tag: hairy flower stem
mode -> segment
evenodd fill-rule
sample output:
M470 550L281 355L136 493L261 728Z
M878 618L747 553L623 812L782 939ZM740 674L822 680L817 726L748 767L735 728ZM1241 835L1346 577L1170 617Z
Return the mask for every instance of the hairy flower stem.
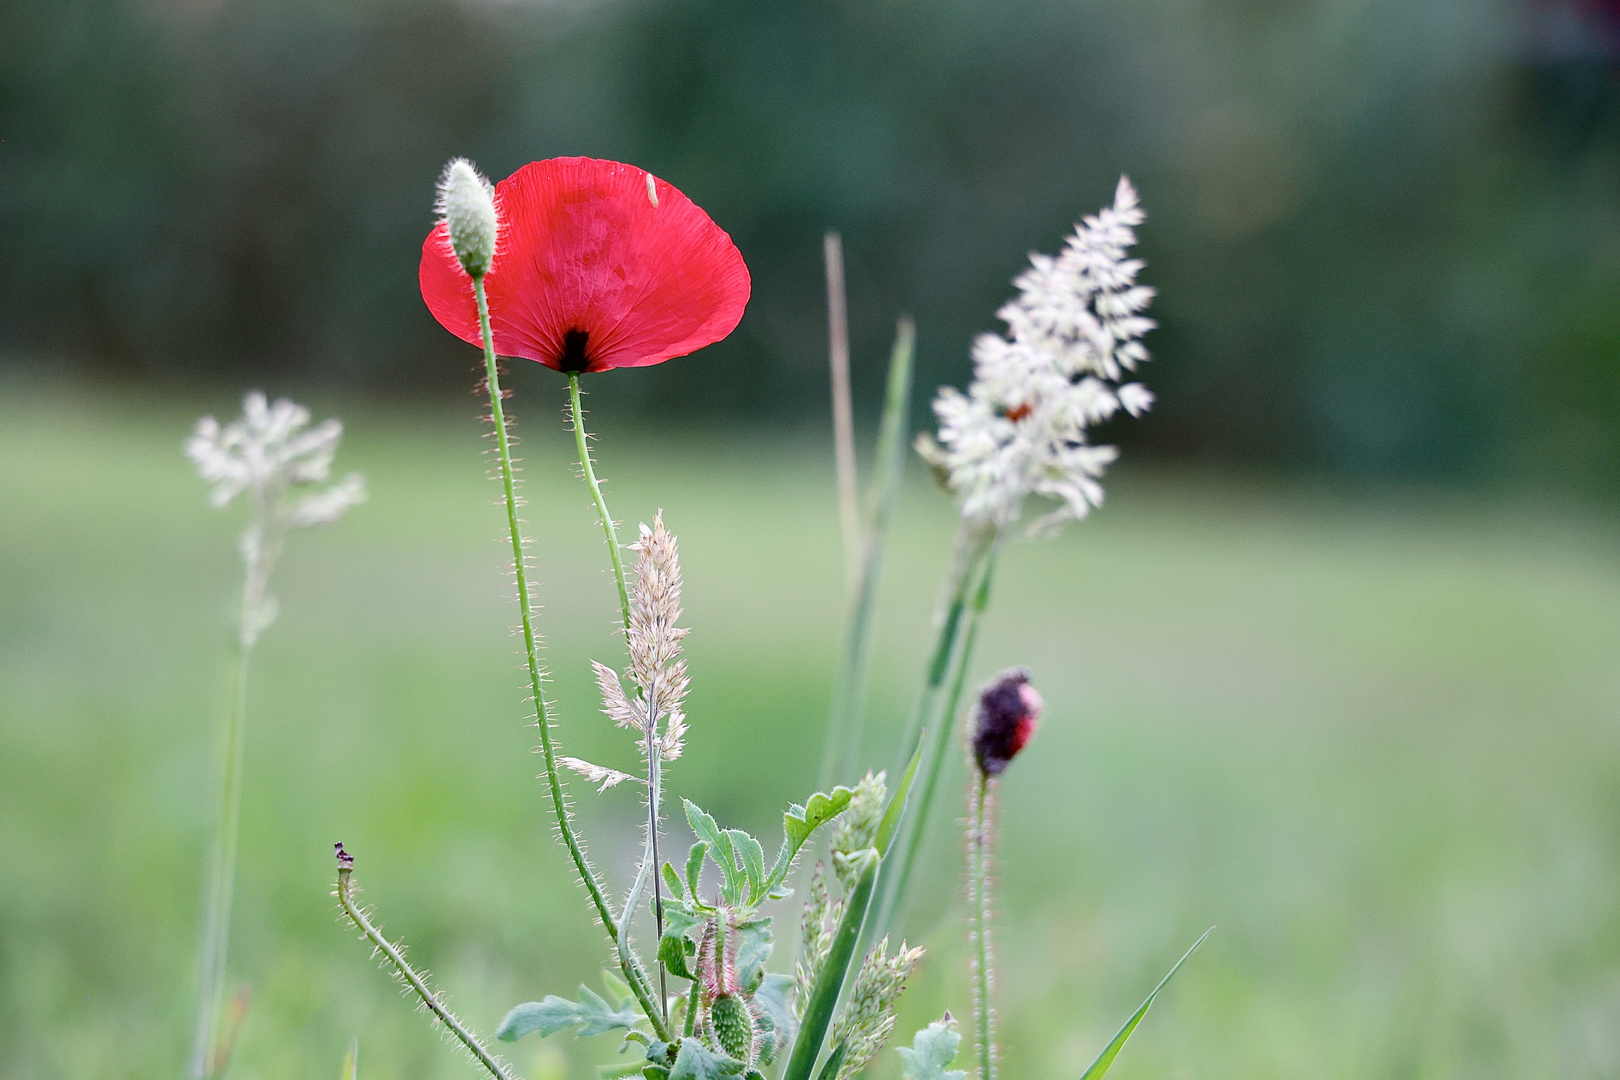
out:
M345 914L406 987L415 993L426 1007L496 1080L518 1080L517 1075L484 1046L482 1042L442 1001L439 995L428 986L426 978L409 964L397 946L387 940L353 899L352 866L339 844L340 860L336 890L336 895Z
M619 945L622 959L628 947L625 937L630 919L636 908L645 875L650 867L654 890L653 907L657 940L661 942L663 934L663 915L658 847L658 820L661 791L659 747L654 736L656 721L649 694L649 718L646 736L646 753L648 762L649 812L647 849L642 868L621 921ZM620 599L624 627L627 634L631 625L630 593L627 587L621 551L616 534L616 525L609 511L589 453L589 437L584 425L578 373L568 373L571 417L581 469L590 489L609 549ZM664 966L658 964L660 1009L666 1011L668 995Z
M214 1052L224 997L227 953L233 901L245 739L246 686L251 645L239 640L234 649L234 681L225 715L222 755L220 815L211 857L205 927L199 950L199 996L192 1045L185 1072L189 1080L201 1080L214 1074ZM248 573L244 591L252 588L254 574Z
M615 947L620 945L617 925L610 906L574 830L558 770L535 634L525 565L524 546L517 510L516 489L510 443L502 406L502 398L486 295L481 277L474 280L485 357L487 385L500 462L506 509L514 558L514 568L527 663L548 788L559 831L601 921ZM644 973L630 951L620 948L621 968L626 979L660 1039L670 1038L661 1012L649 993ZM615 565L619 562L615 547Z
M995 1016L991 999L994 977L990 936L991 904L990 896L993 835L992 816L994 801L990 794L991 779L975 768L973 785L970 795L968 838L969 852L969 896L974 977L974 1004L977 1029L979 1064L979 1080L995 1080Z
M905 812L897 851L884 866L876 917L863 936L870 943L889 933L904 915L909 886L925 840L932 805L947 758L959 702L975 644L978 625L988 603L994 570L1003 537L999 532L970 533L965 525L958 545L967 552L958 561L958 572L927 672L924 689L915 708L903 748L916 745L918 737L926 737L918 773L919 784Z

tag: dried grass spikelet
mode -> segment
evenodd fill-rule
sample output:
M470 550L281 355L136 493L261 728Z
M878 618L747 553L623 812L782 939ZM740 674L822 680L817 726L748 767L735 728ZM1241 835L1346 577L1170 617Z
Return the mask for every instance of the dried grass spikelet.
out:
M682 703L691 685L679 645L690 630L676 625L682 611L680 604L682 585L676 538L664 527L660 510L652 526L641 524L639 540L629 548L637 555L626 639L630 660L627 676L636 693L628 694L619 674L603 663L592 662L605 713L617 726L636 732L638 749L646 756L650 746L662 761L676 760L682 752L687 725ZM564 757L559 762L600 786L599 791L636 777L576 758Z

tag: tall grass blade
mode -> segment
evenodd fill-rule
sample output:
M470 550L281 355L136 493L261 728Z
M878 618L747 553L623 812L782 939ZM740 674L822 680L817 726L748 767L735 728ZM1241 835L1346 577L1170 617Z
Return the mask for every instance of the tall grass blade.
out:
M841 529L844 547L846 582L854 584L860 560L860 537L857 477L854 438L846 294L841 236L835 229L824 234L824 257L826 278L829 336L829 358L834 429L835 464L838 488Z
M847 905L804 1012L782 1080L809 1080L846 980L871 900L880 859L876 850L869 850L866 865L849 896Z
M898 500L905 464L916 328L909 317L900 318L891 355L877 451L877 464L869 495L869 524L860 546L859 575L830 710L819 788L824 789L835 783L852 781L864 728L866 691L872 651L872 628L884 550Z
M1080 1080L1100 1080L1106 1073L1130 1036L1145 1016L1159 993L1176 973L1182 965L1213 931L1211 926L1186 952L1169 971L1117 1033L1094 1062L1082 1075Z

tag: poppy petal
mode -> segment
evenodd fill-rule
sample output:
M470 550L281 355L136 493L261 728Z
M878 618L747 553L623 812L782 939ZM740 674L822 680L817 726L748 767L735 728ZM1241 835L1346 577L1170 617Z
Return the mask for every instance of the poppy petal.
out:
M748 271L730 237L680 191L631 165L586 158L560 158L528 164L495 186L501 227L494 264L484 279L497 354L531 359L558 370L591 371L650 365L695 351L728 335L740 320L751 292ZM419 274L423 298L438 321L462 340L481 344L472 281L453 256L443 222L425 240Z

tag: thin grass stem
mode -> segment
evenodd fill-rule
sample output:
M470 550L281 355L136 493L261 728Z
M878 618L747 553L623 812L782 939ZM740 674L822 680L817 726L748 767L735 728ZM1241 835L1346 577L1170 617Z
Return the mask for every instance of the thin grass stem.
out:
M242 777L245 747L246 690L251 646L240 640L233 646L233 676L225 713L222 743L220 815L211 857L204 930L199 949L199 996L193 1038L186 1070L188 1080L202 1080L213 1075L214 1050L223 1007L239 830ZM248 572L244 587L244 606L248 601L254 575Z
M860 572L832 699L818 791L854 775L864 728L864 704L872 651L872 630L883 556L903 477L915 335L914 323L908 318L900 319L891 356L877 455L877 469L871 492L869 527L862 543Z
M861 541L858 508L857 466L854 439L846 292L841 236L835 229L824 234L824 259L826 276L834 443L841 529L845 555L846 582L853 587L856 583L861 561Z

